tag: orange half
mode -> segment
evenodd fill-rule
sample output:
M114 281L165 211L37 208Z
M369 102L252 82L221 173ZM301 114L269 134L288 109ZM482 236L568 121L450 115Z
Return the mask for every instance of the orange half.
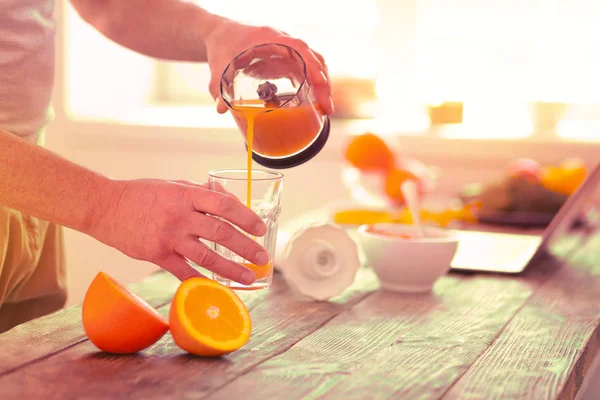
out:
M176 292L171 305L169 316L171 334L176 344L185 351L200 356L221 356L232 352L244 346L250 338L251 330L251 321L249 313L243 301L230 289L215 281L199 277L184 280Z
M129 354L138 352L150 346L159 340L169 329L168 321L143 299L103 272L99 272L88 288L82 306L82 321L85 333L91 342L101 350L112 353L121 354Z

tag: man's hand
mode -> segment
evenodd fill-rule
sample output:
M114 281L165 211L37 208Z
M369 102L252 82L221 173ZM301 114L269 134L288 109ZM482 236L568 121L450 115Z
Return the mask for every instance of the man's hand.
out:
M255 236L263 236L267 229L265 223L252 211L228 192L208 190L205 186L190 182L144 179L127 181L110 181L101 195L97 213L94 217L90 234L106 244L118 249L130 257L151 262L160 266L182 280L200 274L187 263L187 259L222 276L248 285L255 281L254 273L241 265L226 259L204 245L199 238L220 244L254 264L263 265L268 262L269 256L263 247L234 227L234 225Z
M78 165L47 150L0 129L0 204L89 235L133 258L151 262L163 268L182 280L201 274L189 265L186 259L228 278L248 285L255 281L255 274L250 270L217 254L201 242L199 238L222 245L254 264L263 265L268 262L268 254L264 248L243 233L240 229L254 236L263 236L268 228L260 217L222 187L210 191L203 185L185 181L171 181L155 179L125 180L114 180Z
M269 27L250 26L226 19L222 19L205 39L205 44L211 75L211 79L209 87L210 93L217 102L217 112L224 113L228 110L220 94L220 83L222 75L229 62L244 51L256 45L271 43L276 43L286 45L296 50L303 58L306 64L308 80L313 90L316 99L326 114L331 114L333 110L333 103L331 97L331 90L326 63L321 55L308 47L306 43L282 32Z

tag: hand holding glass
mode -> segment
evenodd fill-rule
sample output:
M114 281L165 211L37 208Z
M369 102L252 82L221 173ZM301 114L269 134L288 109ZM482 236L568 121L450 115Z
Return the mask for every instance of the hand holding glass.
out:
M209 172L208 184L210 189L219 191L224 190L236 197L241 201L245 202L247 198L247 191L251 187L251 203L250 208L261 217L267 226L267 233L262 237L251 236L245 232L240 231L253 239L265 248L269 254L269 261L264 265L257 265L252 263L225 247L216 243L212 244L214 250L225 258L243 265L254 272L256 276L255 282L250 285L245 285L223 277L213 272L213 279L220 283L233 289L244 290L251 290L268 288L272 282L273 264L273 257L275 250L279 215L281 211L281 203L283 187L283 177L281 173L262 170L252 170L251 184L248 186L248 171L244 169L231 169L229 170L214 170Z

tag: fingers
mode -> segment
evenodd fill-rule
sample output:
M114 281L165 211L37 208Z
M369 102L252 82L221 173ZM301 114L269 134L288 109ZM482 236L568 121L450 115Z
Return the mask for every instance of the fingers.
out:
M183 180L175 180L171 182L173 182L188 186L198 187L202 188L216 191L230 196L235 196L231 192L227 191L224 186L220 182L212 181L208 183L199 183L191 181Z
M210 270L215 273L225 278L247 285L254 283L256 276L252 271L235 262L228 260L209 248L198 240L191 237L175 245L174 250L179 254L200 266Z
M187 262L184 258L177 254L172 254L165 262L161 263L161 267L167 271L171 273L181 281L194 277L205 277L202 274L190 265Z
M193 213L191 219L190 233L196 236L221 245L225 247L247 260L257 265L261 266L267 264L269 260L269 256L266 250L251 238L245 235L227 222L218 219L213 217L198 213Z
M189 194L193 207L197 211L220 217L239 227L246 232L255 236L262 236L267 232L267 227L263 220L253 211L240 201L233 196L224 194L213 190L209 190L201 188L190 188Z
M317 59L318 59L326 77L327 81L330 81L329 73L328 71L328 67L325 61L323 56L319 53L313 50L312 51L312 52Z
M212 190L231 196L235 198L235 196L230 192L226 190L224 186L220 183L216 181L212 180L205 187L211 190Z
M221 97L219 96L217 99L217 111L219 114L223 114L227 112L228 111L228 107Z
M331 89L327 67L322 56L311 50L308 50L309 61L307 61L307 66L309 78L316 99L323 109L325 113L329 115L333 113L334 107L331 95Z
M206 188L209 186L205 183L199 183L191 181L185 180L173 180L170 182L173 182L184 185L189 186Z
M211 82L209 84L209 92L214 100L216 101L216 109L219 114L225 114L228 110L228 106L221 97L220 82L221 75L218 75L218 79L212 72Z
M314 96L326 114L333 114L334 107L331 95L331 89L328 68L322 55L311 49L303 41L291 37L282 32L278 32L270 28L263 28L262 32L265 42L279 43L293 48L304 58L307 69L307 77L313 90ZM235 68L248 68L247 74L255 74L262 79L269 79L270 75L279 76L277 69L272 69L273 60L269 58L274 54L280 54L283 58L279 60L280 68L291 67L285 64L285 60L293 57L290 50L277 46L267 44L260 46L252 47L236 57ZM209 85L209 90L216 103L217 112L224 115L228 110L227 105L221 97L221 75L213 72L211 81ZM269 60L268 68L264 66L251 64L254 60L260 58ZM278 36L273 39L273 35Z
M301 54L305 61L307 69L307 76L317 102L322 106L324 112L329 115L333 113L334 107L331 95L331 89L328 70L324 58L318 53L309 48L307 44L300 40L292 38L285 37L282 43L295 49Z

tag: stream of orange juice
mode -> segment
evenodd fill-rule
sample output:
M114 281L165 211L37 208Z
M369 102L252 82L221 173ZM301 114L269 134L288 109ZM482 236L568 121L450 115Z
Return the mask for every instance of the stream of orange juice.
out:
M246 101L239 104L234 108L246 118L246 139L248 148L247 151L247 207L251 209L252 189L252 159L254 136L254 126L255 116L267 110L263 102L250 102ZM272 269L272 264L268 263L262 267L252 263L247 262L241 264L255 273L256 279L262 279L268 277Z
M251 209L251 193L252 187L251 183L252 175L252 147L254 136L254 120L255 114L251 113L246 114L247 122L247 142L248 146L247 157L247 207Z
M269 108L262 100L255 100L253 101L246 101L236 102L232 104L235 111L245 117L246 121L246 139L248 148L247 153L247 207L251 208L251 193L252 189L251 185L252 173L252 158L254 138L254 132L255 120L257 115L265 112Z
M322 121L318 109L312 106L304 106L273 110L279 106L269 104L259 100L232 102L232 113L239 127L243 130L243 121L245 120L246 139L248 148L247 153L247 207L251 208L252 190L252 160L253 149L257 144L257 151L265 153L271 156L279 156L293 153L307 146L316 137L322 126ZM261 267L251 263L243 263L244 266L254 271L257 279L267 278L271 273L273 266L271 262ZM260 135L259 142L256 144L255 131L258 127ZM273 111L269 115L265 115L269 108Z

